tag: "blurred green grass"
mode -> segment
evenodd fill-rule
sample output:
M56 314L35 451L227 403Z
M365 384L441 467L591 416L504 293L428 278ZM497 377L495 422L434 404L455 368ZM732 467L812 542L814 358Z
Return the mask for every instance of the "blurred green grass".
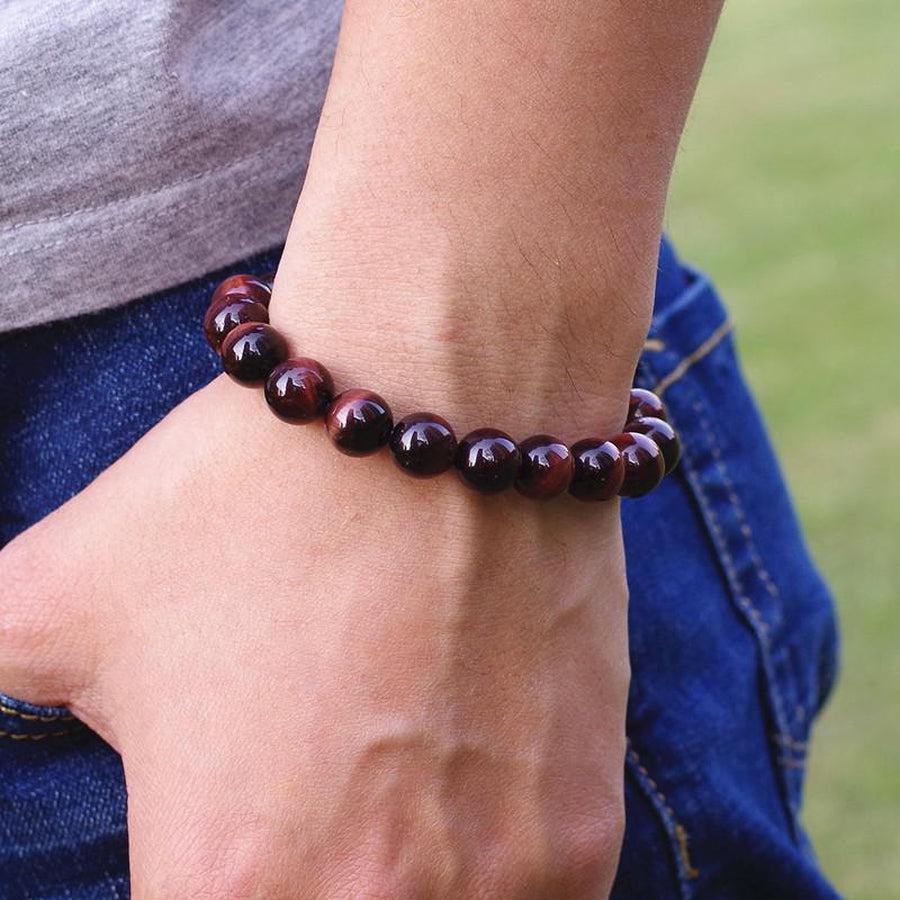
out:
M732 309L744 365L766 415L814 553L836 593L843 630L842 674L837 691L815 731L804 818L825 869L845 895L852 898L900 898L900 374L900 3L894 0L758 0L726 6L678 159L666 225L684 257L712 274Z

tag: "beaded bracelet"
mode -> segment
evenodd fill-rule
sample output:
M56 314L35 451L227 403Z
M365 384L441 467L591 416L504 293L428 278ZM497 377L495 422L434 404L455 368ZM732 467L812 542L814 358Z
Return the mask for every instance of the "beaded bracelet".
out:
M498 493L512 486L526 497L545 500L567 492L582 502L608 500L616 496L639 498L655 488L680 460L680 443L659 397L639 387L631 390L627 420L622 432L610 438L588 437L569 447L548 434L534 435L518 444L505 432L491 428L475 429L458 442L450 425L437 414L414 413L395 423L389 406L376 392L352 388L336 395L332 377L324 366L310 358L288 358L287 340L267 322L272 285L269 279L237 274L222 282L214 292L204 320L204 332L209 345L221 356L224 371L241 384L264 387L265 400L278 418L291 423L305 423L324 417L325 429L338 450L351 456L367 456L388 445L399 468L420 479L438 475L454 467L465 484L484 494Z

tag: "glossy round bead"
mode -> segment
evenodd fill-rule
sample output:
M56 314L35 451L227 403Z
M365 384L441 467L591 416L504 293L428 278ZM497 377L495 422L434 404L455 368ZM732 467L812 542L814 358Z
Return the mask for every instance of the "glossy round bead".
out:
M599 438L588 438L578 442L572 446L571 451L574 462L574 472L569 491L577 499L588 502L610 500L620 492L625 476L625 463L619 448L610 441Z
M648 390L634 387L630 392L628 415L627 419L628 423L643 417L655 417L663 420L667 419L665 407L661 399L654 393Z
M326 409L325 422L327 432L339 450L350 456L364 456L374 453L389 441L393 425L392 414L388 405L378 394L364 389L350 389L338 395Z
M510 436L500 430L489 428L483 428L472 431L461 440L457 450L455 462L458 472L464 483L470 487L484 494L498 493L512 486L518 474L521 463L520 451Z
M418 477L430 477L444 472L452 466L457 448L457 440L451 427L442 417L428 413L417 413L405 417L395 425L390 440L390 448L399 467L408 474Z
M574 470L573 458L567 446L550 435L535 435L519 443L521 466L514 485L517 491L527 497L542 500L550 499L564 492L569 486Z
M625 465L624 481L619 491L620 496L633 498L643 496L658 486L665 474L665 462L661 451L652 439L643 434L632 432L627 432L615 436L610 441L620 449Z
M263 382L275 367L287 357L288 350L286 342L282 335L271 326L264 323L249 322L239 325L231 330L222 343L221 353L224 370L238 382L249 385L257 385Z
M265 398L271 408L279 418L292 423L310 422L323 414L334 396L334 385L330 373L318 361L308 358L293 358L286 360L275 367L268 376L265 386Z
M649 437L655 442L662 452L665 464L665 473L669 473L677 466L681 453L680 441L675 431L667 421L654 417L645 417L628 424L629 430L633 432L643 434Z
M223 298L210 306L205 316L203 326L206 339L209 344L217 353L221 352L222 342L229 332L239 325L249 322L268 323L268 312L265 306L248 298L235 296Z
M238 274L225 279L215 290L211 299L211 306L227 296L239 296L248 298L268 307L271 297L272 289L271 282L263 278L247 274Z

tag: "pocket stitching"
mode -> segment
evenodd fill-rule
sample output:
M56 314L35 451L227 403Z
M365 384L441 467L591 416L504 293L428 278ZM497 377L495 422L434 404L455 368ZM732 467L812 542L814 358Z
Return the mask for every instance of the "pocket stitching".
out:
M28 732L11 732L4 730L0 730L0 738L6 738L15 741L40 741L49 738L59 738L78 734L82 731L82 727L73 727L66 730L37 732L32 733Z
M666 797L641 761L629 739L626 754L626 759L629 769L659 815L663 829L666 833L673 856L682 900L689 900L694 894L693 888L688 882L697 879L701 872L692 864L689 852L689 838L687 830L679 820Z
M788 725L782 693L773 669L771 654L771 627L748 596L736 567L718 516L705 492L699 472L692 463L692 451L686 441L683 450L684 473L701 508L717 549L719 559L725 571L732 593L757 639L767 692L772 704L772 711L778 731L773 735L775 771L781 775L779 779L787 807L789 823L795 839L800 840L799 812L788 777L788 770L802 768L777 745L786 741L795 742ZM739 522L746 526L746 518L722 459L721 451L707 417L705 405L688 382L681 382L692 394L690 406L699 419L702 431L720 476L726 484L726 494ZM781 600L776 587L774 595L760 574L757 562L760 558L755 546L750 549L752 531L740 526L739 532L750 552L750 561L760 582L774 599Z
M46 723L60 721L74 720L75 717L70 713L57 713L49 715L43 715L31 713L27 713L17 710L0 702L0 713L10 716L17 717L29 722L37 722Z

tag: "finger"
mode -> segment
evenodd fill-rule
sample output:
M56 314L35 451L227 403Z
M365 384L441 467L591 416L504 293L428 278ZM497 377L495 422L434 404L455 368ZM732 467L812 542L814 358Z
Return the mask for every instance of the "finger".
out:
M0 551L0 692L39 704L64 705L85 692L96 666L95 616L96 606L91 600L96 567L91 560L93 554L83 528L75 527L78 510L67 505L20 535Z

